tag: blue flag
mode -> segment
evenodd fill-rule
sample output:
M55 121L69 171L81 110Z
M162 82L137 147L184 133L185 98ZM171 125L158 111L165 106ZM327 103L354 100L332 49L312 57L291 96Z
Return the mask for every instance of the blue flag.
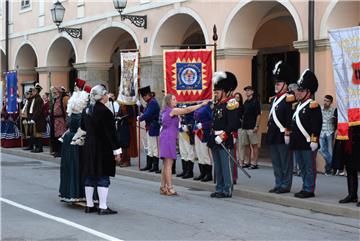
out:
M7 103L7 107L6 105L7 111L8 113L12 113L17 112L17 93L18 89L17 84L18 82L17 77L17 73L15 72L9 72L11 73L7 73L6 80L6 85Z

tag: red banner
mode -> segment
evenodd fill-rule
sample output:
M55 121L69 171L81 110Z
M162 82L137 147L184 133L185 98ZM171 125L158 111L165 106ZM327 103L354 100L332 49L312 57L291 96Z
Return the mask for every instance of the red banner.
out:
M176 96L178 102L193 102L212 99L213 95L212 79L213 69L213 50L164 50L164 78L165 94L172 94Z

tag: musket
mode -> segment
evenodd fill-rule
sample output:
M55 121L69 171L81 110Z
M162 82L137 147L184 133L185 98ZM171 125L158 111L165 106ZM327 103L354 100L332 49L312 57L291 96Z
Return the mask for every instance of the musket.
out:
M222 147L227 153L231 158L231 159L238 167L248 178L251 178L250 174L243 168L241 166L234 158L228 150L224 145L225 144L221 143L220 144Z

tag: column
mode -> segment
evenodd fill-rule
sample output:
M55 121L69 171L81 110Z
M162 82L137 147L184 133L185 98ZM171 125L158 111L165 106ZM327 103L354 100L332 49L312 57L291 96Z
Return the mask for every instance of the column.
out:
M73 64L74 68L78 69L78 77L86 81L88 86L89 85L92 87L99 84L103 84L108 88L113 85L113 83L109 83L109 70L112 66L114 64L110 63L80 63L78 64Z

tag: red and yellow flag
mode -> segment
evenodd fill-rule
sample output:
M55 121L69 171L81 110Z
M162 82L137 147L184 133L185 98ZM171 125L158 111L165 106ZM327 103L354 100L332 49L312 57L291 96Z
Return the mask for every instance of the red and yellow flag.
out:
M172 94L176 96L178 102L193 102L212 99L213 95L212 81L213 67L213 50L164 50L164 78L165 94Z

